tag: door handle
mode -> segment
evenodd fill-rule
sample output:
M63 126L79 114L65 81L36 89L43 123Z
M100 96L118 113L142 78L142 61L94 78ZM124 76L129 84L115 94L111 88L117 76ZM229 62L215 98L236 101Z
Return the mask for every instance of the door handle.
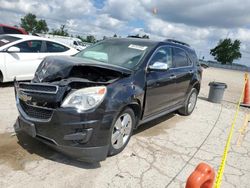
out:
M172 75L168 78L173 79L177 78L176 77L176 75Z

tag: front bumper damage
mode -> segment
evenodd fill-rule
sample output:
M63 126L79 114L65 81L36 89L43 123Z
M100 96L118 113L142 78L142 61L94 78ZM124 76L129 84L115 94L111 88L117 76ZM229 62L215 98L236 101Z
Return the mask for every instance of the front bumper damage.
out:
M110 129L116 112L105 112L104 107L101 106L91 111L83 112L79 112L75 109L71 108L61 108L58 101L62 100L63 94L59 92L65 89L56 86L54 91L50 84L32 83L21 83L15 82L15 90L17 107L19 112L19 116L15 128L16 132L22 131L50 146L57 150L78 160L89 162L102 161L107 157L109 146ZM44 102L45 98L48 102Z

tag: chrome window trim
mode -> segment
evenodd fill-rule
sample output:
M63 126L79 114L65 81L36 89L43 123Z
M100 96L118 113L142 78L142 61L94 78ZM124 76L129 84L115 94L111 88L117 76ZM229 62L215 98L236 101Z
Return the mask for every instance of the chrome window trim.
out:
M191 63L191 65L178 67L173 68L173 69L186 68L193 67L194 63L190 58L188 54L185 49L178 47L174 46L173 48L178 48L184 51L187 57Z
M194 63L190 58L188 54L185 49L172 45L166 44L164 45L158 46L154 51L150 58L149 59L146 66L145 71L147 71L149 66L149 64L152 59L152 58L160 48L164 47L168 47L172 48L173 51L173 48L178 48L184 51L188 58L191 62L192 64L187 66L179 67L173 67L168 69L171 70L186 68L190 68L193 67ZM173 62L173 57L172 58L172 65L174 61ZM173 53L172 55L173 56Z

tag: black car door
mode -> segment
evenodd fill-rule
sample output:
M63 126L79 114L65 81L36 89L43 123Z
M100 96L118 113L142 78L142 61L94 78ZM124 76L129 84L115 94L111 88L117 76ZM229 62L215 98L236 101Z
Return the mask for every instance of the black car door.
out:
M194 72L191 60L189 58L184 50L180 48L174 47L173 50L173 63L175 68L176 81L176 85L175 89L177 101L179 103L183 103L187 95L188 89Z
M146 75L146 99L144 112L144 116L148 116L153 115L163 110L168 108L174 104L176 102L175 97L175 76L174 71L172 68L173 64L172 63L172 48L168 46L162 46L155 51L150 60L149 63L148 69ZM158 70L150 69L150 65L151 66L158 62L163 63L165 63L161 65L167 64L168 68L167 70Z

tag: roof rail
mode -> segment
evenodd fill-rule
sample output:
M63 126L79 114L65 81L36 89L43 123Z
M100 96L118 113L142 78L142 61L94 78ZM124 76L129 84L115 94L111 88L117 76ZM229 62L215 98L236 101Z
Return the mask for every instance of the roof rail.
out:
M190 45L186 43L176 40L172 39L166 39L165 41L179 44L184 45L190 47Z

